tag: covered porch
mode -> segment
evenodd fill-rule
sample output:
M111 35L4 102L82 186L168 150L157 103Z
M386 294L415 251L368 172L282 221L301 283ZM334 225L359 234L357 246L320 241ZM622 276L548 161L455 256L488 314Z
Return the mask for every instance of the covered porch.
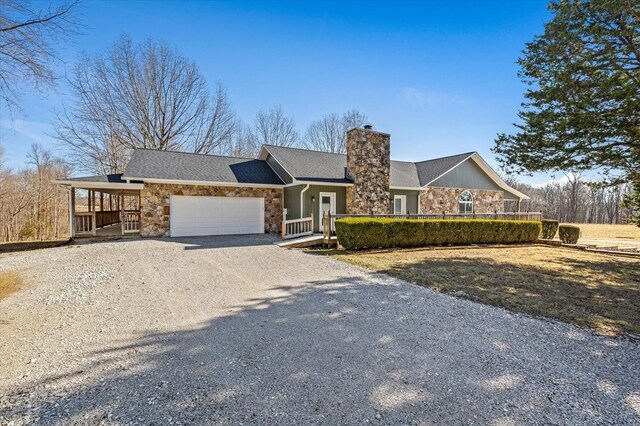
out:
M121 180L121 175L105 175L54 181L67 189L69 196L69 220L70 238L134 235L140 233L140 191L143 187L143 183L130 183Z

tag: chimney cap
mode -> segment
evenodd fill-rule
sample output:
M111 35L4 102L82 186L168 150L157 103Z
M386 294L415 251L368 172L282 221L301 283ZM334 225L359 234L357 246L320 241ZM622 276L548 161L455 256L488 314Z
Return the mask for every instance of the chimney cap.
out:
M373 129L373 125L369 124L365 124L364 126L363 124L363 128L366 130L371 130Z

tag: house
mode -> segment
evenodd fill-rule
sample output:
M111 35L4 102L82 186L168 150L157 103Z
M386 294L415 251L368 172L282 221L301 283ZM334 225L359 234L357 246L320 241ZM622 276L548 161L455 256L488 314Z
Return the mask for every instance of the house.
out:
M241 158L141 149L135 150L123 174L78 178L56 181L70 190L71 227L74 235L99 234L101 229L114 229L119 233L139 233L146 237L185 236L282 232L283 220L314 232L322 231L322 213L328 211L334 214L434 214L453 213L476 214L519 210L520 201L528 197L505 183L477 152L472 152L418 162L394 161L390 159L390 135L365 126L347 131L347 155L268 145L264 145L257 159ZM88 191L88 210L81 213L75 210L76 188Z

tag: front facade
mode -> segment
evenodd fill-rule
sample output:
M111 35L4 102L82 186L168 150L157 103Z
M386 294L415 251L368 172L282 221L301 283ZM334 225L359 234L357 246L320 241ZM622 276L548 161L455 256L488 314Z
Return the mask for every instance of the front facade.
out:
M238 158L141 149L135 150L123 174L104 177L75 178L57 182L69 188L73 236L83 234L99 235L101 227L121 225L118 230L138 233L145 237L167 237L284 232L285 225L308 232L321 232L323 212L335 214L474 214L504 212L505 205L519 206L519 201L529 197L510 187L474 152L415 163L390 160L390 135L373 130L368 126L347 131L347 155L264 145L258 159ZM88 190L89 212L78 212L75 206L76 189ZM104 211L103 193L122 195L117 211L113 210L109 194L109 207ZM125 209L124 194L137 200L136 209ZM96 192L100 194L100 209L96 200Z

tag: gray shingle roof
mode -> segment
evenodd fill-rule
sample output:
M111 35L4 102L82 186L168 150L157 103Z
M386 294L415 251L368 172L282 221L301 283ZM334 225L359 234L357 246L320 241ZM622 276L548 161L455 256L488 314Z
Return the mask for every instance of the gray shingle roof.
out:
M346 177L346 155L295 148L291 148L269 145L264 145L265 148L291 176L298 180L309 181L319 181L337 183L352 183Z
M141 149L136 149L127 165L124 175L125 178L159 179L212 182L282 185L282 181L266 162L260 160L199 154Z
M346 162L346 155L308 150L304 149L265 145L268 152L297 180L349 183L345 176ZM429 160L417 163L391 160L390 186L397 187L418 188L427 184L474 153L473 152Z
M80 181L105 182L123 182L121 178L159 179L212 182L283 185L282 181L265 161L253 159L142 149L136 149L126 168L124 175L93 176L73 179ZM282 167L296 179L302 181L313 181L331 183L352 183L346 176L346 155L294 148L265 145L265 149L279 162ZM415 163L391 160L390 183L392 187L418 188L426 185L473 154L472 152Z
M416 169L415 164L410 162L397 161L391 160L390 181L390 186L399 187L415 188L421 186Z
M267 150L295 179L305 181L318 181L334 183L352 183L345 177L347 164L346 155L342 154L330 153L297 148L291 148L269 145L264 145ZM409 162L391 161L391 170L390 185L398 187L420 187L414 163Z
M431 182L467 158L474 154L474 152L469 152L467 153L433 159L415 163L415 165L417 172L418 178L422 186L429 184Z

